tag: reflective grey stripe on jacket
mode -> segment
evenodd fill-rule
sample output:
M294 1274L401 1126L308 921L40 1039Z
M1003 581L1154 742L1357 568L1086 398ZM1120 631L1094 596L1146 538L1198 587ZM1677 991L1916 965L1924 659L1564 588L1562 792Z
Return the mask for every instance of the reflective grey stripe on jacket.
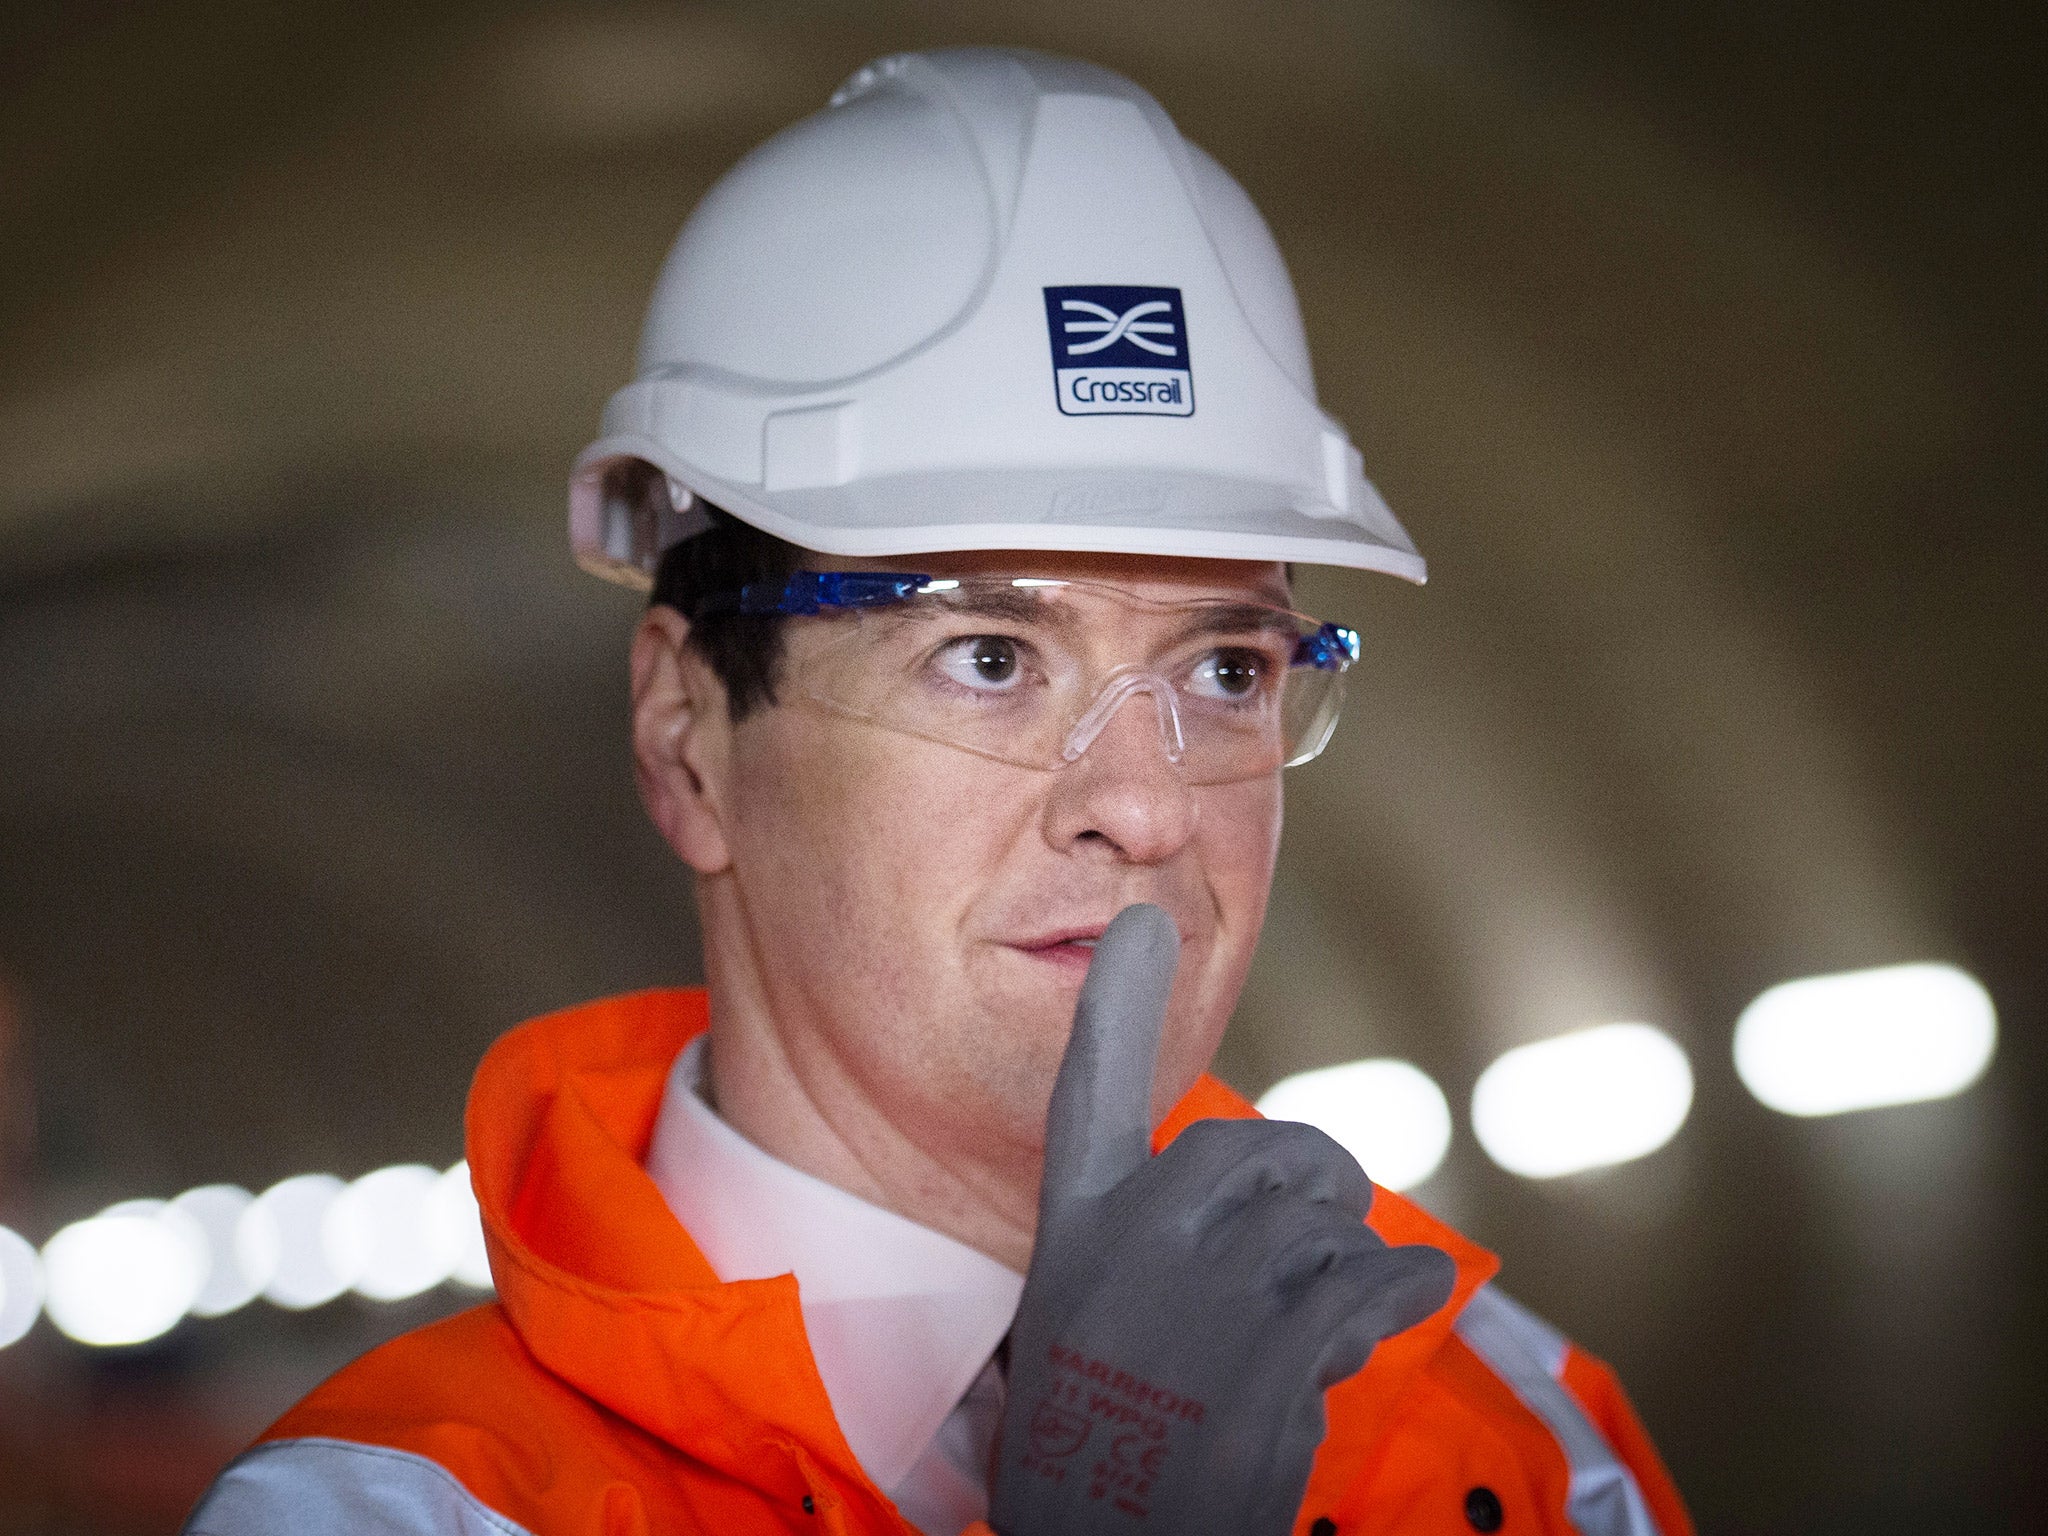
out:
M1633 1476L1561 1382L1568 1343L1553 1327L1489 1284L1476 1292L1459 1317L1455 1330L1551 1431L1565 1454L1570 1470L1566 1516L1581 1536L1660 1536Z
M480 1503L440 1464L409 1452L336 1439L309 1437L264 1443L242 1454L224 1470L187 1521L183 1536L528 1536L526 1530Z

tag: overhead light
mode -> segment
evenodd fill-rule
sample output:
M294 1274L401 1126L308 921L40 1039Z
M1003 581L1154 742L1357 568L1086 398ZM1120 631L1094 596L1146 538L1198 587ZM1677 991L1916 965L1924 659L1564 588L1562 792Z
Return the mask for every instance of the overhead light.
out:
M238 1260L251 1275L267 1275L260 1294L276 1305L299 1311L326 1303L349 1288L356 1276L338 1264L323 1238L327 1210L346 1187L340 1179L324 1174L307 1174L285 1179L257 1196L238 1222L235 1243Z
M34 1246L12 1230L0 1226L0 1349L16 1342L28 1332L41 1310L43 1301L42 1261Z
M1473 1129L1482 1147L1499 1166L1524 1177L1548 1178L1625 1162L1644 1156L1667 1143L1685 1121L1693 1096L1693 1079L1685 1053L1665 1033L1645 1023L1617 1023L1583 1029L1507 1051L1481 1074L1472 1097Z
M1375 1183L1400 1192L1422 1182L1438 1169L1450 1143L1452 1128L1448 1103L1438 1085L1418 1067L1401 1060L1375 1058L1293 1074L1276 1084L1257 1102L1260 1112L1270 1118L1303 1122L1321 1129L1353 1155Z
M448 1279L456 1254L456 1244L437 1218L433 1203L442 1175L435 1169L417 1163L382 1168L353 1181L331 1204L323 1217L322 1240L335 1273L350 1275L354 1291L373 1300L392 1301L414 1296Z
M131 1201L60 1229L42 1248L46 1311L59 1330L78 1342L99 1346L132 1345L158 1337L182 1319L200 1292L209 1265L203 1237L189 1219L169 1214L164 1201Z
M349 1184L323 1173L285 1179L257 1196L230 1184L202 1185L171 1200L139 1199L120 1202L55 1233L41 1251L19 1234L0 1226L0 1349L21 1339L45 1311L65 1335L89 1345L130 1345L156 1338L189 1315L215 1317L239 1308L258 1295L294 1311L316 1307L350 1290L379 1301L408 1298L450 1279L477 1290L492 1287L480 1220L465 1161L443 1172L417 1163L380 1169Z
M169 1202L169 1208L192 1220L204 1240L209 1259L207 1276L190 1309L193 1315L211 1318L231 1312L253 1300L270 1276L253 1274L245 1268L236 1250L235 1235L241 1219L255 1198L246 1190L231 1184L213 1184L189 1190Z
M1765 1106L1790 1115L1818 1116L1952 1096L1975 1082L1991 1060L1996 1044L1996 1011L1985 988L1966 972L1947 964L1917 963L1805 978L1769 988L1743 1011L1733 1037L1737 1076Z
M453 1165L440 1176L434 1199L435 1214L455 1253L449 1277L460 1284L475 1289L490 1289L493 1285L478 1204L473 1190L469 1166L465 1160Z

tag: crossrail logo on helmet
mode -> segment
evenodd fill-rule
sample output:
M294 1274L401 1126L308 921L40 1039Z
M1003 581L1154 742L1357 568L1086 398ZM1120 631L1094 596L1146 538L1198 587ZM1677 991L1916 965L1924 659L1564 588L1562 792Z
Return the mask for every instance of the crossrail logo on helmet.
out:
M1058 408L1067 415L1124 414L1191 416L1194 402L1185 320L1180 289L1167 287L1094 285L1045 287L1044 294Z

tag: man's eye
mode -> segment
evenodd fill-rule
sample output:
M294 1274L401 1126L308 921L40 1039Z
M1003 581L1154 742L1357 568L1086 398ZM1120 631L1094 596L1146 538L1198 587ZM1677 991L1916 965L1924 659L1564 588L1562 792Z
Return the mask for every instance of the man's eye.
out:
M1264 687L1270 664L1265 656L1254 650L1227 647L1210 653L1195 666L1189 682L1189 689L1195 696L1230 701L1251 699Z
M968 636L949 643L940 649L936 658L940 671L950 680L977 691L998 692L1014 688L1022 678L1023 668L1018 644L1005 636Z

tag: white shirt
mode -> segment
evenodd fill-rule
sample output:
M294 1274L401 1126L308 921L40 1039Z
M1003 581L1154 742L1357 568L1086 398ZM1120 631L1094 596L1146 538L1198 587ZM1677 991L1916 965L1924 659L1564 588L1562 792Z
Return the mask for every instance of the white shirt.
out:
M1023 1277L975 1249L783 1163L742 1136L711 1109L701 1093L709 1038L701 1035L680 1053L671 1070L646 1159L646 1170L717 1276L724 1282L794 1274L811 1351L840 1427L863 1469L926 1536L952 1536L987 1513L987 1473L1004 1387L992 1355L1013 1322Z

